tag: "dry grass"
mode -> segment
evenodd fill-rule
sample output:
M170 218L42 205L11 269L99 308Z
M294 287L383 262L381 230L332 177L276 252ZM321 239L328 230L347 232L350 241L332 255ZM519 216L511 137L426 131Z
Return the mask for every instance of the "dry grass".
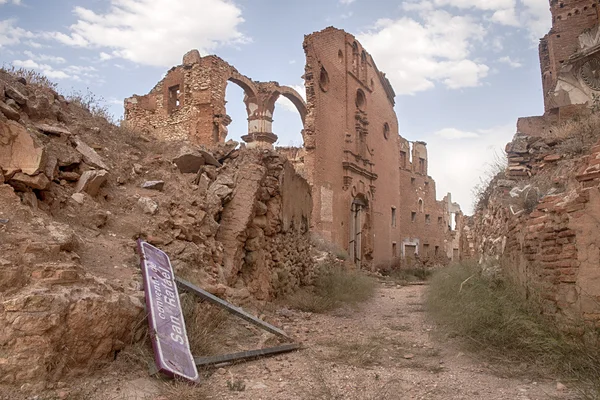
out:
M329 264L324 264L319 267L319 271L315 279L313 287L302 288L287 297L282 301L291 307L304 311L308 311L318 313L323 313L334 309L344 305L354 305L367 300L373 296L376 286L376 281L372 278L367 276L361 271L341 266L333 266Z
M218 354L223 350L223 345L219 339L219 332L225 325L229 318L229 313L224 310L202 302L197 297L189 293L182 293L181 298L181 303L185 321L186 321L186 328L191 350L194 356L206 356Z
M405 285L414 282L418 282L425 281L430 278L434 270L424 267L415 266L417 267L401 268L389 270L385 270L381 271L382 275L387 279L401 285Z
M46 76L41 73L35 71L22 68L17 68L11 65L4 64L0 69L0 71L7 73L18 78L24 78L28 84L34 85L50 89L56 91L57 89L57 84L49 80Z
M78 90L74 90L65 96L66 100L86 110L95 118L103 119L112 124L116 123L115 117L111 114L104 98L96 95L87 88L85 93Z
M334 350L327 358L330 361L360 367L366 367L379 363L384 347L383 339L377 336L373 336L358 341L352 342L337 340L333 340L323 343Z
M198 384L191 384L187 382L172 381L164 383L161 389L162 394L168 399L189 400L203 400L208 398L206 389L202 385Z
M486 166L484 171L480 177L480 182L473 187L472 192L474 200L473 209L476 210L486 208L493 191L493 183L498 180L505 179L508 162L506 153L503 151L501 152L496 152L492 160Z
M598 340L585 340L583 336L573 336L561 332L553 322L541 315L539 307L535 304L524 300L518 289L506 279L489 279L482 276L477 265L464 263L453 265L436 273L431 281L427 301L427 307L433 317L453 335L461 337L472 350L477 351L496 362L523 363L537 367L528 371L537 371L541 374L555 374L566 380L572 380L577 387L583 399L600 399L600 348Z
M558 141L556 147L556 154L564 154L574 156L581 155L590 149L600 138L600 114L594 112L593 114L573 119L566 122L553 130L552 137Z

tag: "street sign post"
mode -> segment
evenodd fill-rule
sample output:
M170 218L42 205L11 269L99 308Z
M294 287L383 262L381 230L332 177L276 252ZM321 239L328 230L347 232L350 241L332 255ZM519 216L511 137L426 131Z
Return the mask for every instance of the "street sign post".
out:
M150 334L154 350L156 364L158 371L172 377L178 377L193 382L199 382L199 377L195 362L190 349L183 315L173 269L166 253L144 241L138 239L137 244L140 257L145 290Z

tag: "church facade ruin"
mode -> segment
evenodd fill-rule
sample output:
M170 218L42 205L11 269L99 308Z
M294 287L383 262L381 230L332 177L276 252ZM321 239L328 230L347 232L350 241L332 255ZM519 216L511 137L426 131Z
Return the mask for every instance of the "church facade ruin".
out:
M600 93L600 31L598 26L600 18L599 4L597 0L550 0L550 9L552 17L552 29L540 40L539 51L545 115L518 119L518 131L527 135L542 135L550 132L552 126L586 112L591 107L597 107Z
M384 264L399 258L447 261L460 259L460 234L462 230L462 212L449 194L441 201L437 201L435 182L428 174L428 157L426 143L410 142L399 135L398 120L394 110L395 93L385 74L378 69L375 62L354 36L338 29L331 27L306 36L303 45L306 57L305 78L306 100L294 89L274 82L255 82L218 57L211 55L203 57L195 50L185 54L182 65L174 67L146 96L135 95L125 100L125 122L133 129L168 140L189 140L195 144L210 147L226 140L231 119L226 113L225 90L229 82L242 86L248 121L248 132L242 137L247 147L272 148L278 137L272 130L275 103L280 96L288 98L297 108L304 126L302 132L303 148L278 148L308 181L312 189L313 205L311 229L347 252L351 261L367 268Z

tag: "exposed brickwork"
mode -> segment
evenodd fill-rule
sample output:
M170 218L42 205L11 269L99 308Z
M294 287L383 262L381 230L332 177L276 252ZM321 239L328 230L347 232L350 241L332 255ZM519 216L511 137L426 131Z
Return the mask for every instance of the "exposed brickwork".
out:
M587 106L592 105L595 96L600 89L595 82L590 83L590 76L592 81L596 81L595 72L595 66L586 72L586 64L597 62L598 42L597 28L599 20L598 0L550 0L550 9L552 16L552 29L540 40L539 51L545 111L547 116L551 112L559 121L571 118Z
M248 119L248 135L241 137L251 147L271 147L277 137L272 130L272 118L275 102L280 95L287 97L296 105L304 124L302 149L283 148L279 151L288 157L295 168L311 185L313 194L312 229L347 251L354 262L367 267L389 262L393 258L417 254L422 258L456 259L460 257L461 209L448 198L436 202L435 182L428 175L428 158L426 144L422 142L410 143L399 135L397 118L393 108L395 94L384 74L378 70L372 58L353 36L339 29L328 28L306 36L303 44L306 56L305 74L306 102L292 89L273 82L256 82L242 75L234 68L216 56L202 57L195 51L185 54L183 64L170 70L166 77L147 96L133 96L125 102L125 119L130 126L166 139L190 139L197 143L209 146L225 140L230 119L225 112L225 89L228 82L234 82L244 88Z
M308 110L305 128L305 142L308 178L313 185L313 224L316 229L363 261L380 264L396 256L406 256L415 252L423 258L437 256L458 257L457 231L449 232L450 214L447 201L436 202L435 182L427 173L428 158L425 142L410 143L399 135L398 122L394 109L394 93L385 75L378 70L372 58L352 35L333 27L305 37L307 105ZM356 229L350 216L354 203L361 203L361 235L360 249L354 249ZM327 76L327 88L323 84L323 74Z

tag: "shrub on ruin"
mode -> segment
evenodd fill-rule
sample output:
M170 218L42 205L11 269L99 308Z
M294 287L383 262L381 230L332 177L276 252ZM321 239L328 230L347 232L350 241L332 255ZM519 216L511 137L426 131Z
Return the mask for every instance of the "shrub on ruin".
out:
M219 333L225 326L228 320L228 313L224 310L206 303L201 302L199 298L189 293L183 293L181 296L181 305L186 325L186 329L191 351L196 356L205 356L217 354L221 350L222 346L218 339Z
M373 296L376 286L376 281L361 271L347 266L327 263L320 265L312 287L305 287L286 297L283 302L291 307L304 311L319 313L323 313L345 305L356 305L367 300Z
M532 371L531 366L535 366L537 370L546 373L558 374L565 379L571 379L580 383L579 391L585 398L598 399L600 395L600 342L594 332L583 324L576 323L576 331L589 333L584 335L569 334L561 331L555 322L542 314L542 308L532 295L527 301L515 283L498 274L482 274L479 266L474 263L458 263L436 272L431 281L427 296L427 309L437 322L452 336L460 337L465 345L472 350L481 353L495 362L513 361L528 364L528 370Z
M18 78L24 78L28 84L38 86L56 91L57 89L57 84L48 79L45 75L41 73L36 71L23 68L18 68L12 65L4 64L0 69L0 71L11 75Z
M503 150L499 152L495 152L491 162L486 164L483 174L480 177L479 183L474 186L472 190L473 198L474 198L473 209L476 210L486 208L493 191L494 182L505 178L507 165L508 165L507 156Z
M114 125L116 122L114 116L111 114L104 98L96 95L87 88L85 93L79 90L73 90L65 96L66 100L88 111L94 117L107 120Z
M417 259L404 259L397 257L391 260L378 265L377 270L384 278L386 280L390 280L401 285L406 285L412 282L425 281L433 274L433 269L429 267L423 262Z
M592 113L591 115L579 117L567 121L552 131L552 138L557 140L556 149L558 154L564 154L572 156L577 156L583 154L600 139L600 113Z

